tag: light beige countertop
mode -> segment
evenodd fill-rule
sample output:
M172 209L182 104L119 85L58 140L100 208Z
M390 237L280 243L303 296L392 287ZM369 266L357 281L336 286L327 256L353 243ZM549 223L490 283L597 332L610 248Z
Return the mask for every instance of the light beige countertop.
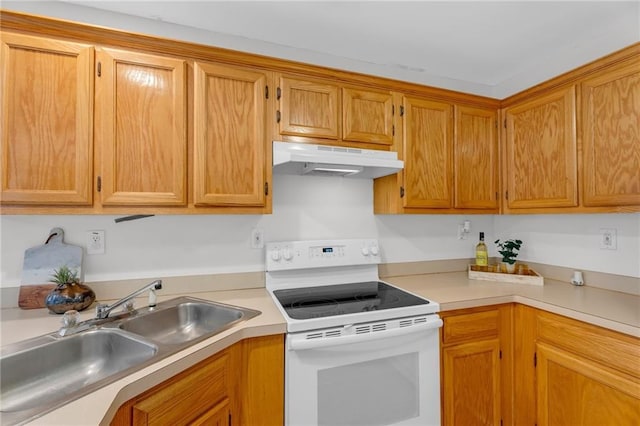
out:
M544 286L472 280L467 278L467 271L387 277L383 280L409 291L440 303L442 311L514 302L553 312L640 338L640 296L588 286L577 287L567 283L546 279ZM265 288L183 294L208 300L259 310L262 314L149 366L53 411L29 423L33 425L87 425L108 424L120 405L133 397L242 339L286 332L286 323ZM60 316L50 315L43 309L25 311L15 308L0 310L0 344L4 345L55 331L60 327ZM81 313L82 320L93 317L93 308ZM159 297L158 301L170 299L182 294Z
M575 286L571 284L545 278L544 285L519 284L468 279L467 271L388 277L384 280L401 288L426 298L439 302L442 311L513 302L519 303L562 315L640 338L640 296L588 286Z

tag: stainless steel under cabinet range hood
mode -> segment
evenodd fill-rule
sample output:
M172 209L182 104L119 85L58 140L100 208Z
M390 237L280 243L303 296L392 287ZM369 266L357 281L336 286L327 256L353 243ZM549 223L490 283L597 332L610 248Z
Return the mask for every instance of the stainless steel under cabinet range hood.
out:
M396 173L403 169L404 163L397 159L396 152L307 144L273 141L273 174L285 174L331 176L372 179Z

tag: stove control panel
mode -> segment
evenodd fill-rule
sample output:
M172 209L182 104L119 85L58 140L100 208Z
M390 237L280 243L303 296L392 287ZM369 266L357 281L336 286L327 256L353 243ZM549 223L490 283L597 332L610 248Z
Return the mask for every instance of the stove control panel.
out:
M348 240L322 240L266 243L266 270L271 271L328 267L349 266L380 263L380 249L376 239L350 239Z

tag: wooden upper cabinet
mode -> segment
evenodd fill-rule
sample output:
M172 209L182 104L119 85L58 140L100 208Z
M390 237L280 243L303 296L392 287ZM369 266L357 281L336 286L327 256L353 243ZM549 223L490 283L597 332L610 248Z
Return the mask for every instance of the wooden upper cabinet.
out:
M96 52L98 71L96 81L96 138L101 154L101 199L103 205L142 205L159 206L186 205L187 149L186 64L183 60L113 49L101 49Z
M195 76L194 85L194 203L197 205L264 206L266 198L265 190L267 161L266 152L266 105L265 90L267 83L267 74L256 70L201 62L195 62L194 67Z
M454 207L460 209L469 208L498 210L499 174L499 160L497 130L497 114L495 110L455 106L454 159L454 190L455 198Z
M607 206L640 205L640 59L635 59L585 81L581 85L582 108L581 123L583 150L583 203L587 206Z
M393 143L393 100L391 92L382 92L368 91L348 88L344 88L342 92L343 106L343 140L389 145Z
M51 39L6 33L1 33L0 63L2 71L0 93L1 103L0 200L1 204L88 205L92 204L93 152L93 77L94 49L88 45Z
M341 112L339 100L339 90L338 86L323 82L282 77L280 81L279 94L279 130L282 135L300 136L331 139L340 139Z
M527 101L506 109L506 171L507 205L509 209L530 208L571 207L578 205L576 132L575 117L575 87L571 86Z
M403 203L405 208L448 208L452 206L453 197L452 184L452 105L445 103L416 98L404 97L403 101L404 113L403 131L404 139L403 147L404 171L404 194Z

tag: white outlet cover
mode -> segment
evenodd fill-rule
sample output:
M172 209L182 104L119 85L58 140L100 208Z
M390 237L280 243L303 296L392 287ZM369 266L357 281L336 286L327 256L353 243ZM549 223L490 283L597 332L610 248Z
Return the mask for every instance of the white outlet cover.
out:
M105 254L105 230L93 230L91 231L87 231L87 254Z
M613 228L601 228L599 232L600 234L600 248L608 250L617 250L617 230Z

